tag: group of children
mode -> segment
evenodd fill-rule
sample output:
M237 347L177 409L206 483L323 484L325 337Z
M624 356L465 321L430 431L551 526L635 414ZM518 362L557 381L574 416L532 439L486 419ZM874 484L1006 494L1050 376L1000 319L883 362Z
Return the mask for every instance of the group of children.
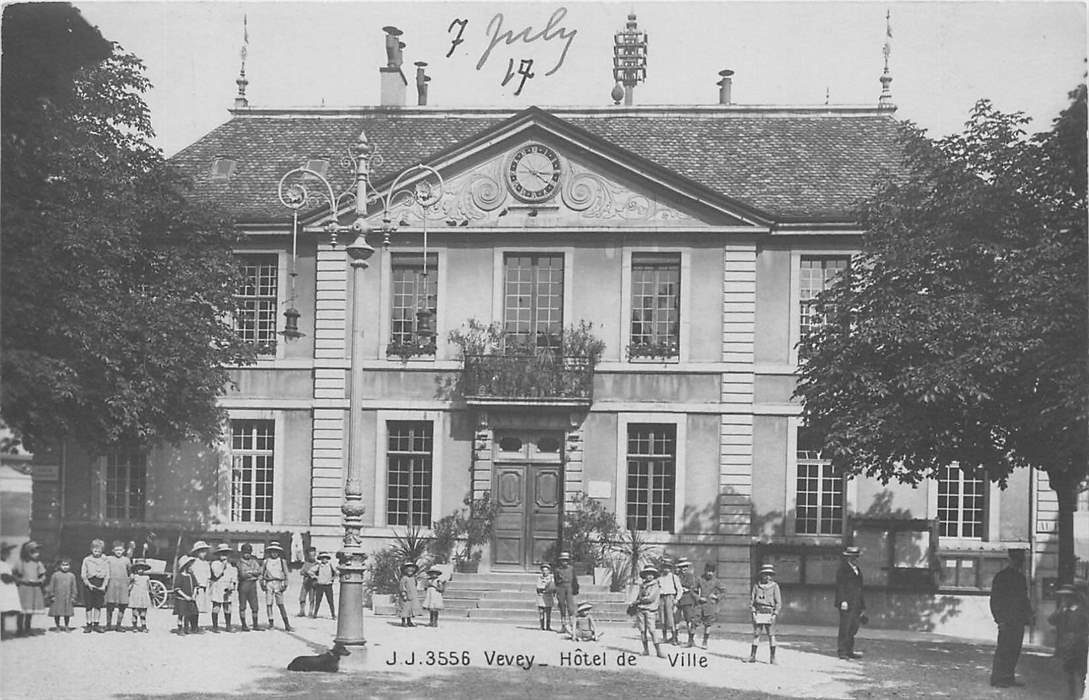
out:
M413 562L404 562L401 567L401 574L398 584L398 613L403 627L416 627L413 618L425 610L429 613L429 627L438 627L439 612L444 608L445 581L442 570L433 567L428 570L426 580L420 580L417 575L420 568ZM423 595L421 600L420 593L421 586L423 590Z
M703 626L702 648L707 649L711 626L715 623L718 601L722 592L717 583L714 566L708 563L702 576L696 577L687 558L679 558L675 565L668 560L662 562L661 570L648 564L641 571L638 592L628 607L628 612L634 619L642 640L644 655L649 655L651 643L659 657L664 657L660 643L680 645L679 631L682 620L687 630L687 647L694 647L696 630ZM771 663L775 663L774 623L783 604L779 584L774 581L774 567L768 563L762 567L750 594L750 608L753 625L752 652L747 662L755 662L760 634L768 636L771 652ZM536 589L540 630L552 630L551 619L554 600L560 585L553 567L547 563L541 565ZM584 602L578 605L573 621L568 618L567 607L561 600L562 632L577 641L592 641L602 638L591 615L592 603ZM558 567L566 567L570 556L563 552L558 559ZM662 642L658 640L657 628L662 628Z

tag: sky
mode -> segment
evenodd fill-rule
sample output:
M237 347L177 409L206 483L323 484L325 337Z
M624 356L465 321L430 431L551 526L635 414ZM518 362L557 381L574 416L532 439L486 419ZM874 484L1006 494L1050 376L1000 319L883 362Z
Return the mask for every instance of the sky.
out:
M414 61L426 61L431 75L429 105L458 107L599 106L611 104L613 35L634 10L640 29L648 33L648 78L634 90L636 105L716 104L718 70L733 69L733 102L740 104L810 105L831 104L876 105L885 41L890 41L891 90L899 118L912 120L937 137L960 130L976 100L988 97L1003 111L1022 111L1033 118L1033 131L1047 130L1086 71L1086 4L1081 2L417 2L122 2L90 0L74 3L105 36L143 59L154 88L146 95L160 147L169 156L226 121L236 92L245 17L250 106L259 107L378 105L380 66L386 65L383 26L394 25L403 31L408 104L415 104ZM489 52L492 36L508 30L516 35L529 26L531 41L500 42ZM520 76L502 84L510 64L516 72L524 58L534 61L519 95ZM886 38L886 12L890 12L891 39ZM459 31L462 42L450 51Z

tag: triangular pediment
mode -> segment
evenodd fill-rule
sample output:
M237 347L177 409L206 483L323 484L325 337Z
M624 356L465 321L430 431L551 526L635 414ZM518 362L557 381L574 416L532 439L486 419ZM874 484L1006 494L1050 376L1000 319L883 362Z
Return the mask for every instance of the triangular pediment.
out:
M372 226L379 226L386 217L393 226L420 226L425 218L433 229L464 227L484 230L519 228L577 230L612 229L729 229L766 226L765 217L658 165L577 128L537 108L531 108L486 133L437 154L413 173L397 180L373 183L378 194L367 207ZM418 184L430 185L426 208L414 195ZM438 196L438 181L430 169L442 175L442 194Z

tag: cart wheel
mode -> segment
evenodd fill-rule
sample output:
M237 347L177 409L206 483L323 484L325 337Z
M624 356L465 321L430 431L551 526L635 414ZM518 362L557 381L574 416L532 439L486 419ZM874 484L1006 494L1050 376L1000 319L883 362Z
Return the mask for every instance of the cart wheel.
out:
M166 607L168 598L166 586L160 581L153 579L149 581L149 592L152 605L156 608L162 608Z

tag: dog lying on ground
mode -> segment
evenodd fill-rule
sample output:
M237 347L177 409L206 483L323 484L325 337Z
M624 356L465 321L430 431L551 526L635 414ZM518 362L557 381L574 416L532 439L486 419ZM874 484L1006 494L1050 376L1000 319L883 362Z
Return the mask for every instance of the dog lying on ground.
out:
M318 655L295 657L286 668L290 671L307 672L338 672L339 657L351 654L343 645L335 644L332 648Z

